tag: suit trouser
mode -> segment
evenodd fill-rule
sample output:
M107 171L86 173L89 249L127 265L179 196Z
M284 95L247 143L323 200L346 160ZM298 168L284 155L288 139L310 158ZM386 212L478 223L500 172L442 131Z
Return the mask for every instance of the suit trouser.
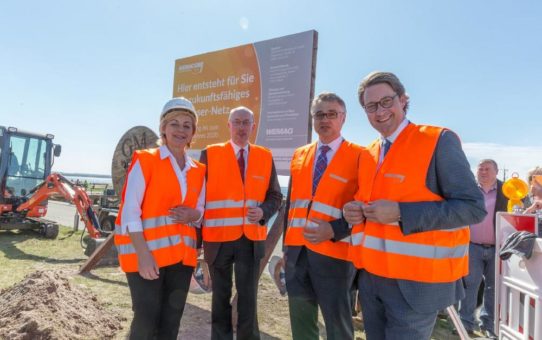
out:
M221 243L215 262L209 267L212 280L212 339L218 340L227 339L233 339L232 318L232 308L230 303L232 292L232 275L235 270L235 284L238 296L237 307L238 315L236 340L251 339L260 339L257 317L257 290L260 259L254 259L254 243L243 235L240 239L234 241Z
M431 334L435 324L438 311L425 313L414 310L405 299L395 279L386 278L371 274L364 270L360 270L358 280L358 285L366 335L368 340L379 340L383 339L390 340L395 340L412 339L419 340L430 339Z
M160 268L159 271L159 278L155 280L147 280L141 277L138 272L126 274L132 300L132 307L134 314L130 329L130 339L169 339L173 340L177 339L181 318L183 313L192 275L194 268L180 263Z
M313 268L308 260L307 249L303 247L295 264L287 261L286 274L286 282L293 339L319 339L318 316L318 307L320 306L325 323L328 340L342 340L353 339L353 331L351 307L351 297L350 293L355 272L352 268L345 276L339 277L331 275L325 275L327 268Z

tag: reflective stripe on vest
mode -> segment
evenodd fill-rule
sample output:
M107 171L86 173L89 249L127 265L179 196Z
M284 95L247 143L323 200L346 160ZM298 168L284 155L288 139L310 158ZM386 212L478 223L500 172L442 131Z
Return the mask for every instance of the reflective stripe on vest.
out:
M150 229L164 226L169 225L174 225L177 223L174 223L172 219L168 216L157 216L159 217L150 218L142 220L142 224L143 230L147 230ZM116 223L115 228L115 233L118 235L128 235L128 231L123 233L121 228L119 224L118 226Z
M242 218L222 218L218 219L207 219L205 222L205 227L222 227L237 226L241 224L243 224L244 219Z
M243 201L223 200L219 200L221 201L210 201L206 202L205 209L213 209L232 208L241 208L244 206Z
M455 258L466 256L468 252L468 245L461 245L454 247L449 247L418 244L389 240L370 236L366 236L363 242L363 233L357 233L352 235L352 245L356 246L361 245L366 248L398 254L432 259Z
M149 241L146 241L147 246L150 251L154 251L163 248L165 248L177 245L181 243L181 237L178 235L170 236ZM117 245L118 253L123 255L128 254L136 254L136 251L132 244L127 244L123 245Z

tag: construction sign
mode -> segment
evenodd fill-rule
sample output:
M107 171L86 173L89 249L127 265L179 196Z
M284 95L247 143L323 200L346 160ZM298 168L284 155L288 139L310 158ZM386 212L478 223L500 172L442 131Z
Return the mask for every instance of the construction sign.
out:
M272 149L278 174L289 175L289 165L294 149L310 142L312 129L310 115L310 103L314 94L314 76L316 63L317 31L308 31L301 33L175 60L173 97L182 96L191 100L197 111L199 119L197 131L190 154L198 153L208 145L227 141L230 137L227 123L230 110L239 106L246 106L254 112L256 128L249 141Z

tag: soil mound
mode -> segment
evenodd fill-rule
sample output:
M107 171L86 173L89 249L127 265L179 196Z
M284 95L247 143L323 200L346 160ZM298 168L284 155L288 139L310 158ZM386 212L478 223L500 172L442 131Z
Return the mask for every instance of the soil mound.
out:
M121 328L122 318L105 309L98 301L96 296L88 291L84 291L72 285L67 278L68 274L52 271L36 271L11 287L0 291L0 339L38 339L42 340L51 339L103 339L112 338Z

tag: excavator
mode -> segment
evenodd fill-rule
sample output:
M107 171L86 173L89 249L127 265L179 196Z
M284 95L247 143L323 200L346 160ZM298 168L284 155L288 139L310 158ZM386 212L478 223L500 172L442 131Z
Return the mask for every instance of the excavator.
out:
M55 157L60 156L61 146L53 143L54 135L50 134L39 134L20 130L14 127L8 127L0 126L0 230L22 230L27 229L39 231L44 237L52 239L56 238L59 231L58 224L46 219L48 198L52 196L61 196L67 201L74 204L91 238L96 239L108 236L108 232L101 229L98 219L92 208L92 201L81 187L74 185L70 180L58 173L50 173Z

